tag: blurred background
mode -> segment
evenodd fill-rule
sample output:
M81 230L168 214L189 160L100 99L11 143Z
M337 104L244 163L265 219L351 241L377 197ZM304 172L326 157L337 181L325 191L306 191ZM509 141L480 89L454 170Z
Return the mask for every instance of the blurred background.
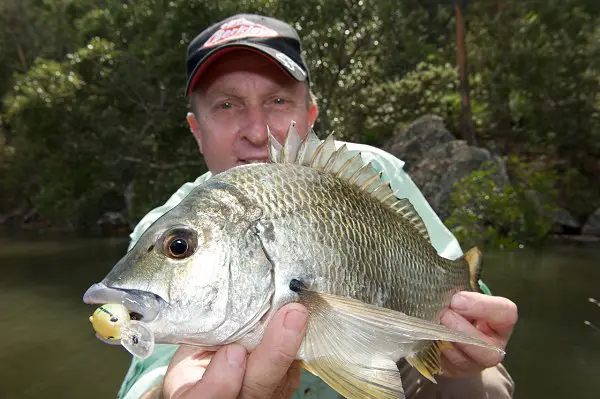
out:
M505 362L516 383L516 398L597 398L600 393L600 272L600 7L598 0L363 0L359 1L325 0L202 1L196 0L0 0L0 361L0 398L70 397L114 398L131 360L126 350L96 341L87 317L94 310L81 302L86 288L103 277L126 250L129 232L146 212L164 203L177 188L205 173L205 166L186 124L185 59L187 43L205 27L236 12L255 12L282 18L295 25L301 37L321 115L315 128L320 136L335 129L339 138L378 146L406 161L406 170L466 251L473 244L485 250L484 279L494 294L508 297L519 305L520 316Z

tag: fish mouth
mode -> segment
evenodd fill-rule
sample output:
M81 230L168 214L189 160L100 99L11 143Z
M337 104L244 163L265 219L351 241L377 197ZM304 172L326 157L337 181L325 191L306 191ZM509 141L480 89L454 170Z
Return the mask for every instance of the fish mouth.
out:
M113 288L107 286L102 282L91 285L85 293L83 297L83 302L87 304L96 304L119 303L126 307L130 313L130 317L134 320L138 320L144 322L150 322L156 319L161 310L166 306L166 301L157 295L144 291Z

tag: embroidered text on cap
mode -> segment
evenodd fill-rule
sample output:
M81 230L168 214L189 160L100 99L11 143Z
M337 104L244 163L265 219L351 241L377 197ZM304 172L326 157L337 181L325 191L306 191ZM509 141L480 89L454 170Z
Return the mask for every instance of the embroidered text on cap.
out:
M244 18L240 18L228 22L221 25L220 29L213 34L205 43L202 47L203 48L213 47L226 42L243 38L252 37L266 38L270 37L274 37L279 35L276 31L259 24L251 22Z

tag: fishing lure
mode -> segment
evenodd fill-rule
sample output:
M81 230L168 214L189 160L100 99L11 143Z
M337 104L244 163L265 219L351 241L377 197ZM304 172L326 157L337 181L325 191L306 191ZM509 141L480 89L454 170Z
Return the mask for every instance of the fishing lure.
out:
M116 345L120 344L133 355L142 359L146 358L153 352L154 342L154 336L144 323L136 320L132 320L126 307L120 304L104 304L96 309L89 319L96 333L97 338L106 343Z

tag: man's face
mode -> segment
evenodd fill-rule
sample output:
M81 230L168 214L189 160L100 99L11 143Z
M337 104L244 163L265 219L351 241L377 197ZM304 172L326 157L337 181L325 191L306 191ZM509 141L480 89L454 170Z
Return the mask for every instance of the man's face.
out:
M315 104L308 105L308 89L306 83L296 81L271 60L253 51L239 50L223 55L210 65L199 80L195 89L196 103L196 117L188 114L188 121L209 169L214 173L222 172L232 167L248 163L266 160L268 155L267 145L268 141L267 127L279 142L283 142L290 122L295 121L299 133L303 138L316 119L317 111Z

